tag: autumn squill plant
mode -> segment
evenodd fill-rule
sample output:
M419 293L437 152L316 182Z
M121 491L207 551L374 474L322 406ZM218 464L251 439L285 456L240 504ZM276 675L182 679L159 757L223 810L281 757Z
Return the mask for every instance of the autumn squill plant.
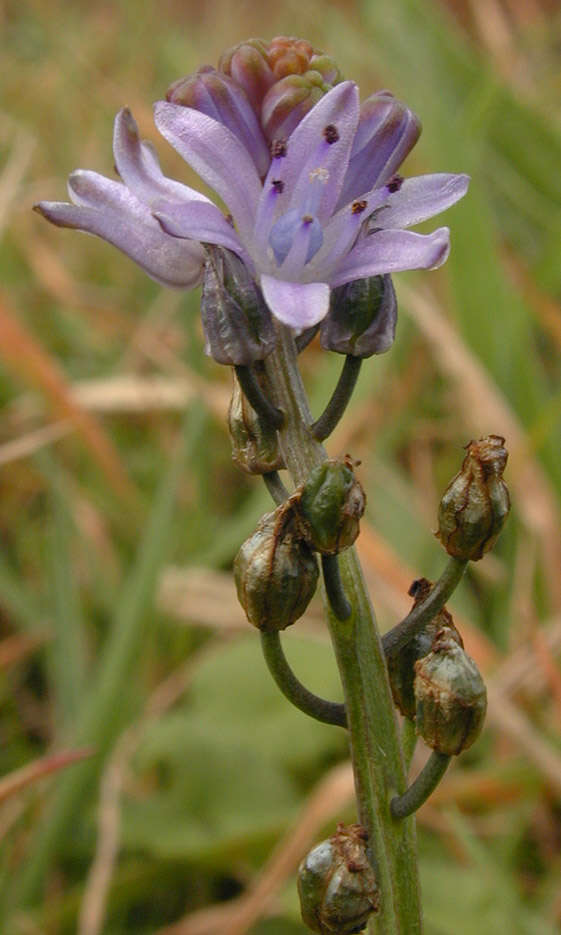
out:
M398 170L420 135L420 121L385 89L360 102L357 84L342 78L333 60L304 41L279 37L271 41L249 40L224 53L218 64L175 82L154 109L157 129L214 192L227 211L194 189L164 176L152 146L140 139L132 114L125 108L116 116L113 145L117 179L78 169L69 178L70 203L41 202L36 209L53 224L95 234L117 246L165 286L189 289L202 283L202 321L208 354L233 369L235 387L229 417L235 462L246 472L262 475L276 506L241 547L234 566L238 595L250 622L259 630L265 660L281 691L307 715L347 730L354 770L358 824L338 829L303 860L298 877L304 922L317 933L353 933L370 924L376 933L413 935L422 929L413 815L441 779L451 758L472 744L481 730L486 706L485 686L445 606L469 562L479 560L495 542L510 506L502 475L507 457L503 439L494 435L469 444L462 468L441 499L438 536L450 557L437 583L419 578L410 591L415 603L406 618L381 638L354 549L366 500L352 458L329 459L322 444L343 416L364 359L389 350L394 340L397 304L390 274L409 269L435 269L445 262L450 248L448 227L424 235L408 229L446 209L467 193L466 175L432 174L405 179ZM343 685L344 704L319 698L300 683L283 654L279 633L302 616L316 589L321 565L327 621ZM312 418L298 366L298 356L318 332L322 348L345 356L340 378L322 415ZM409 786L407 774L415 730L433 750L424 768ZM284 469L290 478L290 491L280 477Z

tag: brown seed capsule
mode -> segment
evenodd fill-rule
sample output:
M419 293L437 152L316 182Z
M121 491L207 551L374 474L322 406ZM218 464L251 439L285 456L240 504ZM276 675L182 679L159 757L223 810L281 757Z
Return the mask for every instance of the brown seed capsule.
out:
M398 652L388 655L387 660L388 671L394 704L404 716L412 720L415 718L416 702L414 691L415 663L430 652L436 636L445 626L450 637L456 640L459 646L463 647L462 638L455 626L451 614L444 608L432 619L404 646ZM413 581L408 593L414 598L414 607L423 602L430 592L433 584L424 577Z
M351 935L362 931L366 926L370 915L379 909L380 895L375 875L366 853L367 836L364 828L359 825L344 826L340 823L334 836L314 847L302 862L298 872L298 888L303 922L313 931L325 935Z
M260 630L268 631L283 630L302 616L316 589L319 572L315 556L300 536L294 517L292 505L289 501L262 518L256 530L241 547L234 562L234 572L238 598L250 622Z
M232 445L232 458L240 468L250 474L262 475L284 468L283 459L279 449L277 432L274 427L255 412L242 391L234 374L233 391L228 414L228 424ZM257 363L254 367L254 374L260 384L264 375Z
M487 704L487 695L485 686L475 662L470 658L452 636L444 628L435 638L431 652L415 664L416 731L430 747L440 753L450 756L456 755L470 747L476 740L483 726Z
M306 482L293 498L302 526L303 534L313 548L323 554L332 555L339 553L353 544L359 533L359 522L364 512L366 500L362 485L355 479L352 460L348 457L343 461L329 459L313 469Z
M510 507L509 493L502 476L509 455L504 446L504 438L493 434L475 442L470 442L460 471L452 481L443 495L439 509L439 527L436 534L449 554L459 559L477 561L495 544L506 520Z

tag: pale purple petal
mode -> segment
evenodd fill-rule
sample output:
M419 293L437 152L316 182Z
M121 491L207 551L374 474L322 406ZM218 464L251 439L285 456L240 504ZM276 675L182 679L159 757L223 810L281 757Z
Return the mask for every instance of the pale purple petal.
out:
M367 143L359 150L352 153L340 198L338 203L339 207L348 202L360 197L361 193L383 184L394 174L418 140L421 128L417 117L404 105L393 99L391 108L387 110L387 100L384 100L382 110L386 118L381 122L374 120L368 125L372 132L367 138Z
M246 258L246 254L234 229L215 205L210 202L206 203L193 203L189 205L165 201L157 201L153 206L152 211L154 216L166 232L173 237L190 239L206 243L211 243L223 246Z
M330 279L330 286L336 287L352 280L381 274L414 269L435 269L444 263L448 256L450 245L448 228L443 227L428 235L422 235L408 231L394 230L380 230L361 239L338 267Z
M398 190L387 195L387 205L377 211L373 220L373 226L392 229L412 226L436 215L450 207L465 195L470 180L468 175L431 174L405 179Z
M137 198L149 205L157 198L173 199L179 201L209 201L202 194L176 181L166 178L161 170L154 150L140 139L137 125L128 108L124 108L116 116L114 128L113 149L117 171L124 182Z
M290 326L298 333L316 324L324 318L329 308L329 300L330 290L328 284L319 282L305 284L280 280L268 275L261 275L261 287L268 306L275 317L285 324Z
M223 200L234 217L237 228L243 240L250 239L253 230L256 208L263 187L253 161L240 141L225 127L206 115L192 109L165 102L157 102L155 106L155 122L160 132L186 161Z
M379 189L367 194L364 198L346 206L332 217L325 229L323 245L309 265L309 271L315 278L329 280L329 271L344 257L354 244L361 228L368 220L369 216L387 202L389 193L384 189Z
M264 184L263 197L268 199L272 183L276 182L282 190L276 202L275 218L292 209L316 215L322 223L329 218L337 202L347 167L352 143L358 120L359 103L357 86L348 80L339 84L325 95L304 118L287 140L286 155L280 158L274 158ZM327 127L335 127L338 138L336 142L328 143L325 134Z
M35 207L44 217L57 226L75 229L98 236L120 249L138 264L154 279L167 286L182 288L193 288L200 280L204 255L200 244L189 241L177 240L165 234L147 209L134 199L120 183L104 180L114 187L114 198L110 200L108 187L104 189L104 198L97 207L51 202L41 202Z

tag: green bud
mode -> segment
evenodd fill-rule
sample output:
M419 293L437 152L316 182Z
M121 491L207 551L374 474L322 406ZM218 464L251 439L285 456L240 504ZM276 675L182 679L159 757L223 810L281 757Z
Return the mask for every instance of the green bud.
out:
M462 638L455 626L451 614L444 608L430 621L404 646L398 652L387 656L388 674L394 703L402 715L412 720L415 718L416 702L414 690L415 670L415 663L430 652L436 635L445 627L450 637L463 647ZM408 593L414 598L413 608L423 602L431 591L433 584L424 577L413 581Z
M416 731L430 747L440 753L450 756L456 755L469 748L480 734L486 713L487 695L485 686L476 664L465 652L453 636L448 633L445 628L437 635L430 653L415 664Z
M313 931L322 935L351 935L362 931L366 926L370 915L379 909L380 895L375 875L366 853L367 835L365 829L359 825L344 826L340 824L335 835L314 847L300 865L298 872L298 888L303 922Z
M364 512L366 500L363 488L354 476L352 460L348 457L343 461L329 459L313 469L306 482L293 497L302 526L303 535L313 548L322 554L331 555L337 554L353 544L359 533L359 522Z
M234 562L234 573L238 597L250 623L261 630L268 631L282 630L294 623L305 611L316 589L319 571L316 559L309 547L301 540L294 516L292 503L289 501L262 518L256 530L241 547Z
M330 88L319 72L309 71L304 74L290 74L275 82L266 95L263 101L261 113L261 123L265 136L270 142L280 139L286 140L301 121Z
M452 481L443 495L439 508L439 528L436 534L449 554L459 559L477 561L493 547L503 527L510 509L509 491L502 477L509 453L504 448L505 439L494 434L468 444L461 470Z
M276 337L272 317L259 288L240 258L229 249L205 243L206 258L203 277L201 303L201 318L206 341L206 353L219 363L233 365L248 365L265 358L275 347Z
M241 469L248 473L261 475L282 469L284 464L279 448L277 432L269 422L256 413L244 394L234 373L233 372L234 386L228 414L228 424L232 445L232 458ZM260 384L264 381L265 374L255 364L253 373Z
M391 277L387 275L375 276L352 281L332 290L329 311L321 324L321 345L324 349L361 358L365 358L388 351L394 341L397 318L397 301ZM358 201L353 206L357 211L367 203Z

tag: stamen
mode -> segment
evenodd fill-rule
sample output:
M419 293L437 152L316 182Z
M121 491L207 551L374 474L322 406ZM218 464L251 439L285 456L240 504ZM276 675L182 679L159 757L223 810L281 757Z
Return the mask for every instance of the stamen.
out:
M225 219L230 226L235 227L234 221L233 217L231 213L227 213L225 216Z
M337 129L333 124L329 124L324 128L323 133L325 139L327 143L331 145L339 140L339 133Z
M327 182L329 178L329 170L324 167L318 167L310 171L309 178L311 182L316 181L316 180L323 183Z
M402 176L398 174L394 174L385 185L390 193L394 193L400 190L404 180Z
M309 215L304 215L302 218L302 223L308 225L312 223L314 219L313 216Z
M281 158L286 156L287 150L287 143L285 139L280 138L271 142L271 154L272 158Z
M284 190L285 184L283 180L276 179L271 182L272 187L277 194L281 194Z
M367 200L359 200L352 203L351 210L352 214L354 215L362 213L367 207Z

